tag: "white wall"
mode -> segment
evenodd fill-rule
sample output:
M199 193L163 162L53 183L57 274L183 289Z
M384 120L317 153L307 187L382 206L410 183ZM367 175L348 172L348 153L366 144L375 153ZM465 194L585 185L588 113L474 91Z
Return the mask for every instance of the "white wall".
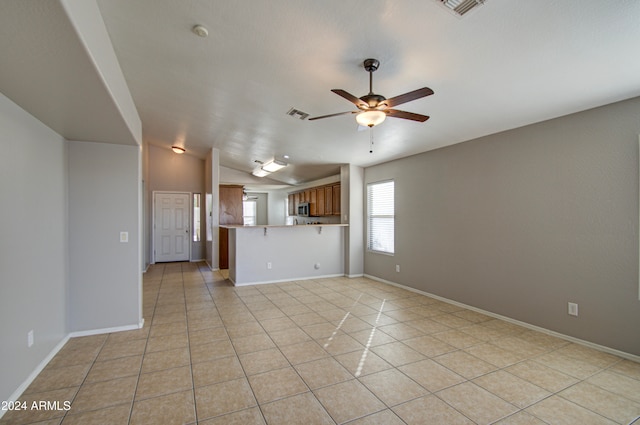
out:
M367 168L365 172L365 183L394 178L396 207L395 256L365 253L365 273L577 338L640 356L640 302L638 298L638 135L640 131L640 97L629 100L481 138L468 142ZM579 317L567 315L567 302L579 303ZM395 273L395 264L401 265L401 273Z
M67 281L68 272L67 237L67 170L66 147L63 138L44 125L0 93L0 200L0 305L0 400L10 400L12 395L49 354L66 337ZM35 344L27 349L27 333L34 329Z
M139 147L74 141L68 143L69 189L69 328L70 332L89 331L139 325L142 318L140 293L141 283L141 248L140 233L141 213L139 203L141 196L141 156ZM128 243L120 243L120 234L128 231Z

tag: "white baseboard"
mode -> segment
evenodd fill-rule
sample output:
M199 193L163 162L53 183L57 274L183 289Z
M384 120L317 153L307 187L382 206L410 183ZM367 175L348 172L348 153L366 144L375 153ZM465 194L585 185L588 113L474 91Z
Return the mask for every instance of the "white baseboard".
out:
M608 347L597 344L534 325L504 316L488 311L449 299L414 288L374 276L366 274L364 276L373 280L400 288L423 295L451 304L464 308L495 318L532 330L543 333L594 349L623 358L637 362L640 362L640 356L628 353Z
M27 378L10 396L6 401L9 402L13 402L17 401L22 394L37 377L40 373L62 348L71 337L67 334L51 351L38 365L31 373ZM8 411L0 409L0 419Z
M137 324L120 326L116 327L97 329L83 331L79 331L71 332L69 335L70 338L110 333L125 331L140 329L144 326L144 319L140 319L142 320Z
M344 274L333 274L329 275L315 276L297 277L278 280L260 281L242 283L238 283L229 278L236 287L244 286L257 285L277 283L283 283L287 282L308 280L317 279L321 279L339 277L344 277Z

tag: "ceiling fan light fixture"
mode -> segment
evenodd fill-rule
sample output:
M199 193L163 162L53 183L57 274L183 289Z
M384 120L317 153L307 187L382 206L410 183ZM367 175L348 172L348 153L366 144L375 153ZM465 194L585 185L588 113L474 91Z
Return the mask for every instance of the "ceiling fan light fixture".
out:
M375 110L371 110L363 112L356 114L356 120L359 124L363 126L372 127L382 123L385 119L386 115L383 111Z
M181 154L185 153L186 150L184 148L177 146L172 146L171 148L175 154Z

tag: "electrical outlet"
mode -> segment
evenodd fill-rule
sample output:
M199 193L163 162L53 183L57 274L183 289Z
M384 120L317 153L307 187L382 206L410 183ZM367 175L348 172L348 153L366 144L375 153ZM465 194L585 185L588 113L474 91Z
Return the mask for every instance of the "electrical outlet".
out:
M123 243L127 243L128 241L128 232L124 231L120 232L120 242Z
M400 272L400 265L396 265L395 268L396 272Z
M578 316L578 304L576 303L569 302L568 305L568 314L572 316Z
M272 264L271 262L267 262L267 269L272 269Z
M28 347L32 347L34 343L34 331L32 330L30 330L27 335L27 343Z

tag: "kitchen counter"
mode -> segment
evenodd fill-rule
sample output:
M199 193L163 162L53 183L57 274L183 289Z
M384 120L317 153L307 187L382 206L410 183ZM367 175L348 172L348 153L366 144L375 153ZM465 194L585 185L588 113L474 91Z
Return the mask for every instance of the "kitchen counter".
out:
M237 286L339 276L344 276L345 228L348 224L302 224L298 225L260 225L254 226L232 225L220 225L229 230L229 279Z

